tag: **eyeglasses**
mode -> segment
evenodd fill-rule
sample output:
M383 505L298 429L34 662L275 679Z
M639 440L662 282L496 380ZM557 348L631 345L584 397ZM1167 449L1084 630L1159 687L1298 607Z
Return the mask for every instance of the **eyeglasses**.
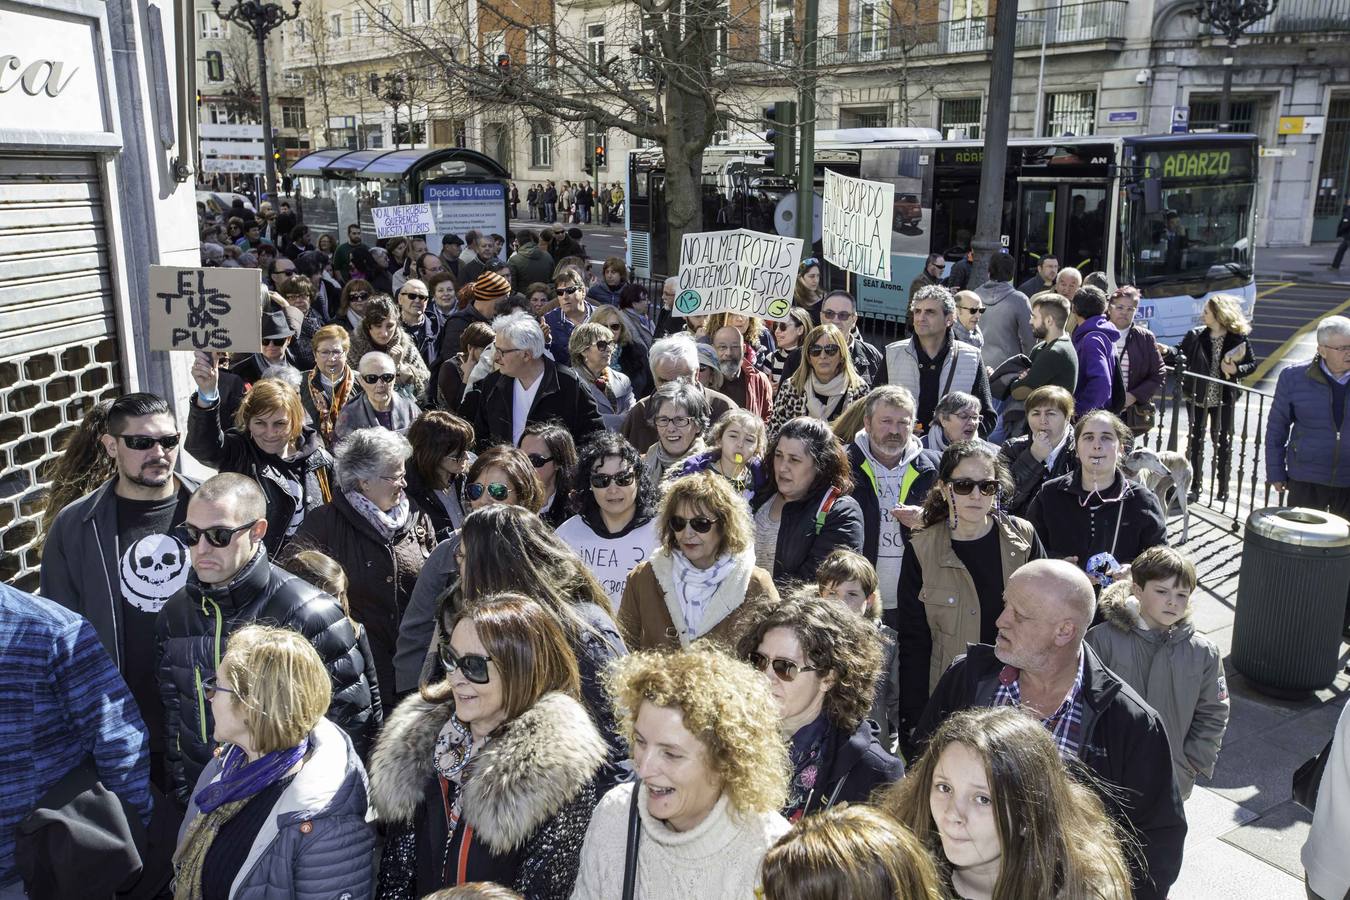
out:
M217 692L232 694L237 696L237 692L233 689L223 687L218 684L218 676L212 675L202 681L201 685L204 696L208 701L213 699Z
M757 652L752 652L746 655L746 661L760 672L765 672L771 667L776 677L780 680L786 682L793 682L799 673L814 672L822 671L819 667L803 667L791 660L777 657L771 658Z
M407 482L406 473L395 476L391 476L383 475L379 476L380 479L387 482L395 485L406 486Z
M333 357L339 357L345 355L346 351L341 348L335 348L328 350L320 350L316 351L316 356Z
M814 358L825 356L833 358L839 355L839 347L833 343L828 345L813 345L809 350L809 355Z
M290 339L289 337L285 337L281 338L263 338L262 341L263 346L280 347L285 346Z
M370 292L362 291L354 291L349 294L349 301L363 301L368 300L371 295Z
M468 484L465 491L470 501L478 501L485 492L494 500L505 503L509 495L510 489L508 485L494 482L486 485L476 482Z
M653 420L655 425L659 429L664 429L668 427L674 427L680 429L687 427L692 421L691 417L685 416L670 417L664 416L659 416Z
M975 316L983 315L987 310L983 307L974 308L961 306L960 309Z
M970 495L977 487L981 495L991 497L998 493L1001 484L996 480L977 480L957 478L947 482L954 493L963 496Z
M457 655L447 643L442 643L439 648L438 656L448 675L459 669L468 681L480 685L489 683L488 663L494 658L489 655L471 654Z
M503 357L515 352L523 352L523 348L504 348L496 347L495 352L496 358L500 360Z
M590 477L590 484L593 489L605 489L612 483L618 486L625 487L630 486L636 481L636 469L630 469L626 471L614 474L593 473Z
M231 527L222 525L209 527L204 529L185 523L181 524L175 529L176 535L189 548L196 547L201 538L205 537L210 546L220 549L227 547L238 533L250 528L260 520L255 519L235 527Z
M707 534L714 526L718 524L718 520L701 516L688 519L678 516L672 515L669 520L671 531L676 534L684 531L686 527L692 527L694 531L700 534Z
M774 322L771 327L776 331L783 331L791 328L798 327L796 322Z
M401 295L409 299L425 301L429 299L429 295L424 293L409 292L405 292Z
M383 383L388 384L393 382L397 376L393 373L382 373L380 374L364 374L360 377L367 384L373 385L377 383Z
M535 453L531 453L526 455L534 468L541 468L549 463L553 461L553 457Z
M822 320L839 322L840 321L846 321L853 317L854 313L850 311L822 310L820 314Z
M1331 353L1350 354L1350 343L1344 346L1338 347L1327 345L1319 344L1319 349L1327 354Z
M159 436L128 434L116 435L121 438L129 449L143 451L150 449L153 445L157 444L166 451L174 449L180 443L181 437L178 433Z
M592 345L603 353L608 353L613 345L614 344L610 341L601 340Z
M560 297L565 295L569 296L576 293L580 288L575 287L568 288L559 288L555 290L555 294Z

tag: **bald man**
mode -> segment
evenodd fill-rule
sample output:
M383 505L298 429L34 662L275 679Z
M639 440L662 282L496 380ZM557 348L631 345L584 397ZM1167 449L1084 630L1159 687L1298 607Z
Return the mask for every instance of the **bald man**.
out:
M1129 859L1137 899L1163 900L1179 873L1187 827L1180 797L1174 781L1167 738L1159 714L1102 663L1083 639L1096 611L1094 588L1081 570L1063 560L1036 560L1021 567L1007 581L995 645L972 644L941 678L910 741L920 748L948 715L973 706L1017 706L1037 718L1055 739L1063 758L1086 765L1105 785L1097 785L1108 813L1139 842L1143 860Z

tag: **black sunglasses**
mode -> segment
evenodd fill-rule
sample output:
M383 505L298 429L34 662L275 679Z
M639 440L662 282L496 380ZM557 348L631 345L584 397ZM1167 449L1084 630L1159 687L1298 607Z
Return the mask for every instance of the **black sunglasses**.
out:
M362 379L365 383L373 385L382 382L386 384L391 383L395 380L396 376L394 373L383 373L381 374L362 374Z
M349 301L362 301L367 300L371 296L370 292L362 291L354 291L349 294Z
M568 288L559 288L554 291L557 296L571 295L577 292L580 288L574 287Z
M471 654L456 655L448 643L442 642L439 647L438 655L447 675L459 669L468 681L480 685L489 683L488 663L493 659L490 655Z
M283 337L281 338L263 338L261 343L265 346L285 346L289 339L289 337Z
M829 345L813 345L809 350L810 357L818 357L823 356L834 357L839 355L839 347L833 343Z
M146 435L126 434L118 435L130 449L140 451L149 450L156 442L165 450L171 450L179 445L181 438L178 433L155 437Z
M490 483L486 485L474 481L465 487L466 494L471 501L478 501L485 492L493 499L500 502L507 501L510 489L508 485L501 483Z
M553 461L553 457L535 453L531 453L526 455L534 468L541 468L549 463Z
M405 291L402 296L412 299L425 301L425 300L429 299L429 295L424 293L407 292Z
M219 686L218 678L215 674L205 679L201 683L203 694L208 701L213 699L216 692L222 692L237 695L237 691Z
M984 307L973 308L961 306L960 309L975 316L983 315L986 311Z
M989 497L996 495L1000 487L998 480L978 480L959 478L947 482L954 493L963 496L970 495L977 487L983 496Z
M603 489L608 487L612 482L619 486L625 487L633 484L637 476L635 468L630 470L612 475L608 474L595 473L590 476L590 484L593 489Z
M613 345L611 341L602 340L595 342L594 346L603 353L608 353Z
M696 533L707 534L719 522L715 519L701 516L687 519L683 517L672 515L669 520L671 531L677 534L684 531L686 527L692 527Z
M230 544L236 534L252 527L259 520L253 520L235 527L223 526L214 526L203 529L186 523L181 524L175 529L178 536L183 543L190 548L195 547L203 536L207 539L208 544L216 548L225 548Z
M766 672L771 666L776 676L783 682L792 682L801 673L822 671L819 667L803 667L791 660L777 657L771 658L757 652L752 652L746 655L746 661L760 672Z

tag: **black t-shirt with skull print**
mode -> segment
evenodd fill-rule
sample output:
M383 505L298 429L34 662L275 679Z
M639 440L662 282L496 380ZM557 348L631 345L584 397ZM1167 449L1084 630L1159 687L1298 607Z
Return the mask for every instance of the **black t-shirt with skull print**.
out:
M152 751L162 751L163 715L156 679L155 662L156 658L155 635L157 614L168 599L184 587L190 568L189 552L171 531L185 520L187 500L175 494L163 500L141 501L117 496L119 583L122 599L119 615L123 623L124 675L149 730Z

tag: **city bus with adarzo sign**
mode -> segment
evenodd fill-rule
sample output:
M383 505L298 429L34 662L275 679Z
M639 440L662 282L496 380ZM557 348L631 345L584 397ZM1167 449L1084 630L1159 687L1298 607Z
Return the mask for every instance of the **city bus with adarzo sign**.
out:
M1042 258L1049 255L1085 273L1103 272L1112 286L1134 284L1141 292L1140 316L1164 342L1174 343L1198 322L1206 299L1217 292L1237 295L1249 316L1254 304L1253 245L1258 150L1256 136L1239 134L1182 134L1109 138L1011 139L1007 154L1002 244L1017 262L1017 285L1033 277ZM826 266L826 285L853 291L864 318L904 320L909 290L929 253L943 253L948 269L967 254L975 229L984 146L975 141L944 141L931 129L901 128L817 131L815 185L820 195L825 170L895 185L896 207L890 240L892 278L887 282L859 278ZM795 181L772 176L772 148L756 135L707 148L703 165L703 231L743 228L794 231ZM665 256L664 174L660 150L640 150L630 153L626 213L631 264L640 277L673 273ZM821 257L819 243L808 256Z

